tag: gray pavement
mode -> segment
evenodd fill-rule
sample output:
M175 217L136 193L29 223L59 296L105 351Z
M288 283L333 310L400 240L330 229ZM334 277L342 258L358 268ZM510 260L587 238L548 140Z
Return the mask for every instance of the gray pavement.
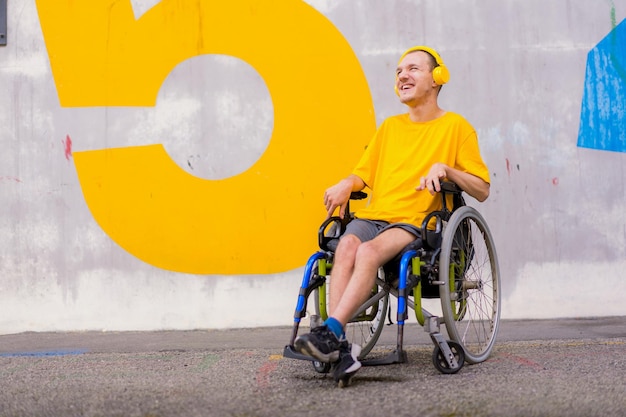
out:
M309 362L282 358L282 349L289 339L291 327L208 331L29 333L0 336L0 417L27 416L130 416L145 417L187 416L491 416L626 416L626 317L521 321L502 321L497 344L490 359L478 365L467 365L456 375L442 375L431 365L432 344L428 335L417 325L407 325L405 343L409 361L404 364L362 368L347 389L336 388L330 375L316 373ZM388 326L371 355L381 354L395 345L395 326Z

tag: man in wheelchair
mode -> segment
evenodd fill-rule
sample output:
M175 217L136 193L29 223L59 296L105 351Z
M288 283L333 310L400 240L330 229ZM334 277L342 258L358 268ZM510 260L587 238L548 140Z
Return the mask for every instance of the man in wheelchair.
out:
M372 191L369 204L355 213L355 219L348 223L336 249L330 282L329 317L322 325L295 339L295 348L299 353L310 356L321 362L334 363L334 378L340 386L349 384L351 378L361 366L358 357L360 348L347 342L344 330L346 324L369 295L374 284L378 268L397 256L405 247L420 237L422 221L428 213L441 209L441 200L435 196L440 190L440 181L444 179L456 183L463 191L482 202L488 197L490 186L489 172L480 154L476 132L462 116L442 109L438 103L438 95L442 87L449 79L449 72L436 50L423 46L416 46L403 53L397 66L395 78L395 90L401 102L408 106L408 113L387 118L378 129L351 175L326 190L323 200L330 218L338 207L342 218L351 193L368 187Z

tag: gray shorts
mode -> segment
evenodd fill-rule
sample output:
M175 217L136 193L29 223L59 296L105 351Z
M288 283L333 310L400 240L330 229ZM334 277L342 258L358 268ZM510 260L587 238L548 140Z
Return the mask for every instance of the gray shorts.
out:
M411 224L405 223L389 223L385 221L380 221L355 218L346 225L346 230L342 236L349 234L353 234L363 242L371 240L379 234L386 230L397 227L407 231L415 236L416 239L420 238L421 232L419 228Z

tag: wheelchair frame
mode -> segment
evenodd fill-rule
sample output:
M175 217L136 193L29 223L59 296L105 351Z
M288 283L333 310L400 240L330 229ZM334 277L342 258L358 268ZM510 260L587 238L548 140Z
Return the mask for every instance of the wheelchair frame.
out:
M435 346L432 357L434 366L441 372L449 374L458 372L465 363L478 363L487 359L492 351L497 334L500 314L500 275L493 238L483 217L473 207L465 205L461 189L452 182L441 182L442 210L428 214L422 224L422 237L409 246L397 257L379 269L371 297L363 304L348 325L363 323L368 327L359 342L363 343L360 359L364 367L407 362L407 356L403 346L405 322L408 318L408 306L414 310L417 320L429 334ZM306 315L308 299L315 294L315 314L311 315L311 328L326 318L326 283L332 264L334 253L328 245L340 236L346 225L353 217L347 206L345 218L332 217L323 223L318 234L321 251L314 253L306 264L295 311L291 338L283 353L283 357L312 361L316 372L329 373L331 364L317 362L314 358L296 352L293 346L298 333L300 322ZM389 306L388 301L390 295L397 297L397 337L395 350L382 357L365 359L379 338ZM440 298L443 317L438 317L421 307L421 298ZM366 198L366 193L358 192L351 195L352 200ZM441 324L445 325L449 341L441 332ZM448 209L448 195L452 195L452 210ZM434 231L429 227L434 222Z

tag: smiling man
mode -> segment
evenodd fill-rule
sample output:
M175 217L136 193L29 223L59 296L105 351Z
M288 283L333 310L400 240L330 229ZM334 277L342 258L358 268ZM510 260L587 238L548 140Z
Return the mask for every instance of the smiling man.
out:
M489 196L489 172L480 154L476 132L462 116L441 109L438 104L438 95L442 87L449 79L448 69L436 51L426 46L416 46L406 51L400 58L395 75L395 90L400 99L408 108L408 113L393 116L385 120L378 129L351 175L326 190L323 200L329 217L338 209L342 217L351 192L371 188L371 199L368 205L355 213L355 219L350 222L336 249L330 283L329 317L324 324L297 338L295 342L295 349L322 362L334 362L334 378L340 387L347 386L361 365L358 359L360 348L346 341L344 326L367 298L375 282L378 268L394 258L407 245L420 237L421 222L429 212L441 209L441 200L434 195L440 190L440 180L445 179L454 182L470 195L482 202Z

